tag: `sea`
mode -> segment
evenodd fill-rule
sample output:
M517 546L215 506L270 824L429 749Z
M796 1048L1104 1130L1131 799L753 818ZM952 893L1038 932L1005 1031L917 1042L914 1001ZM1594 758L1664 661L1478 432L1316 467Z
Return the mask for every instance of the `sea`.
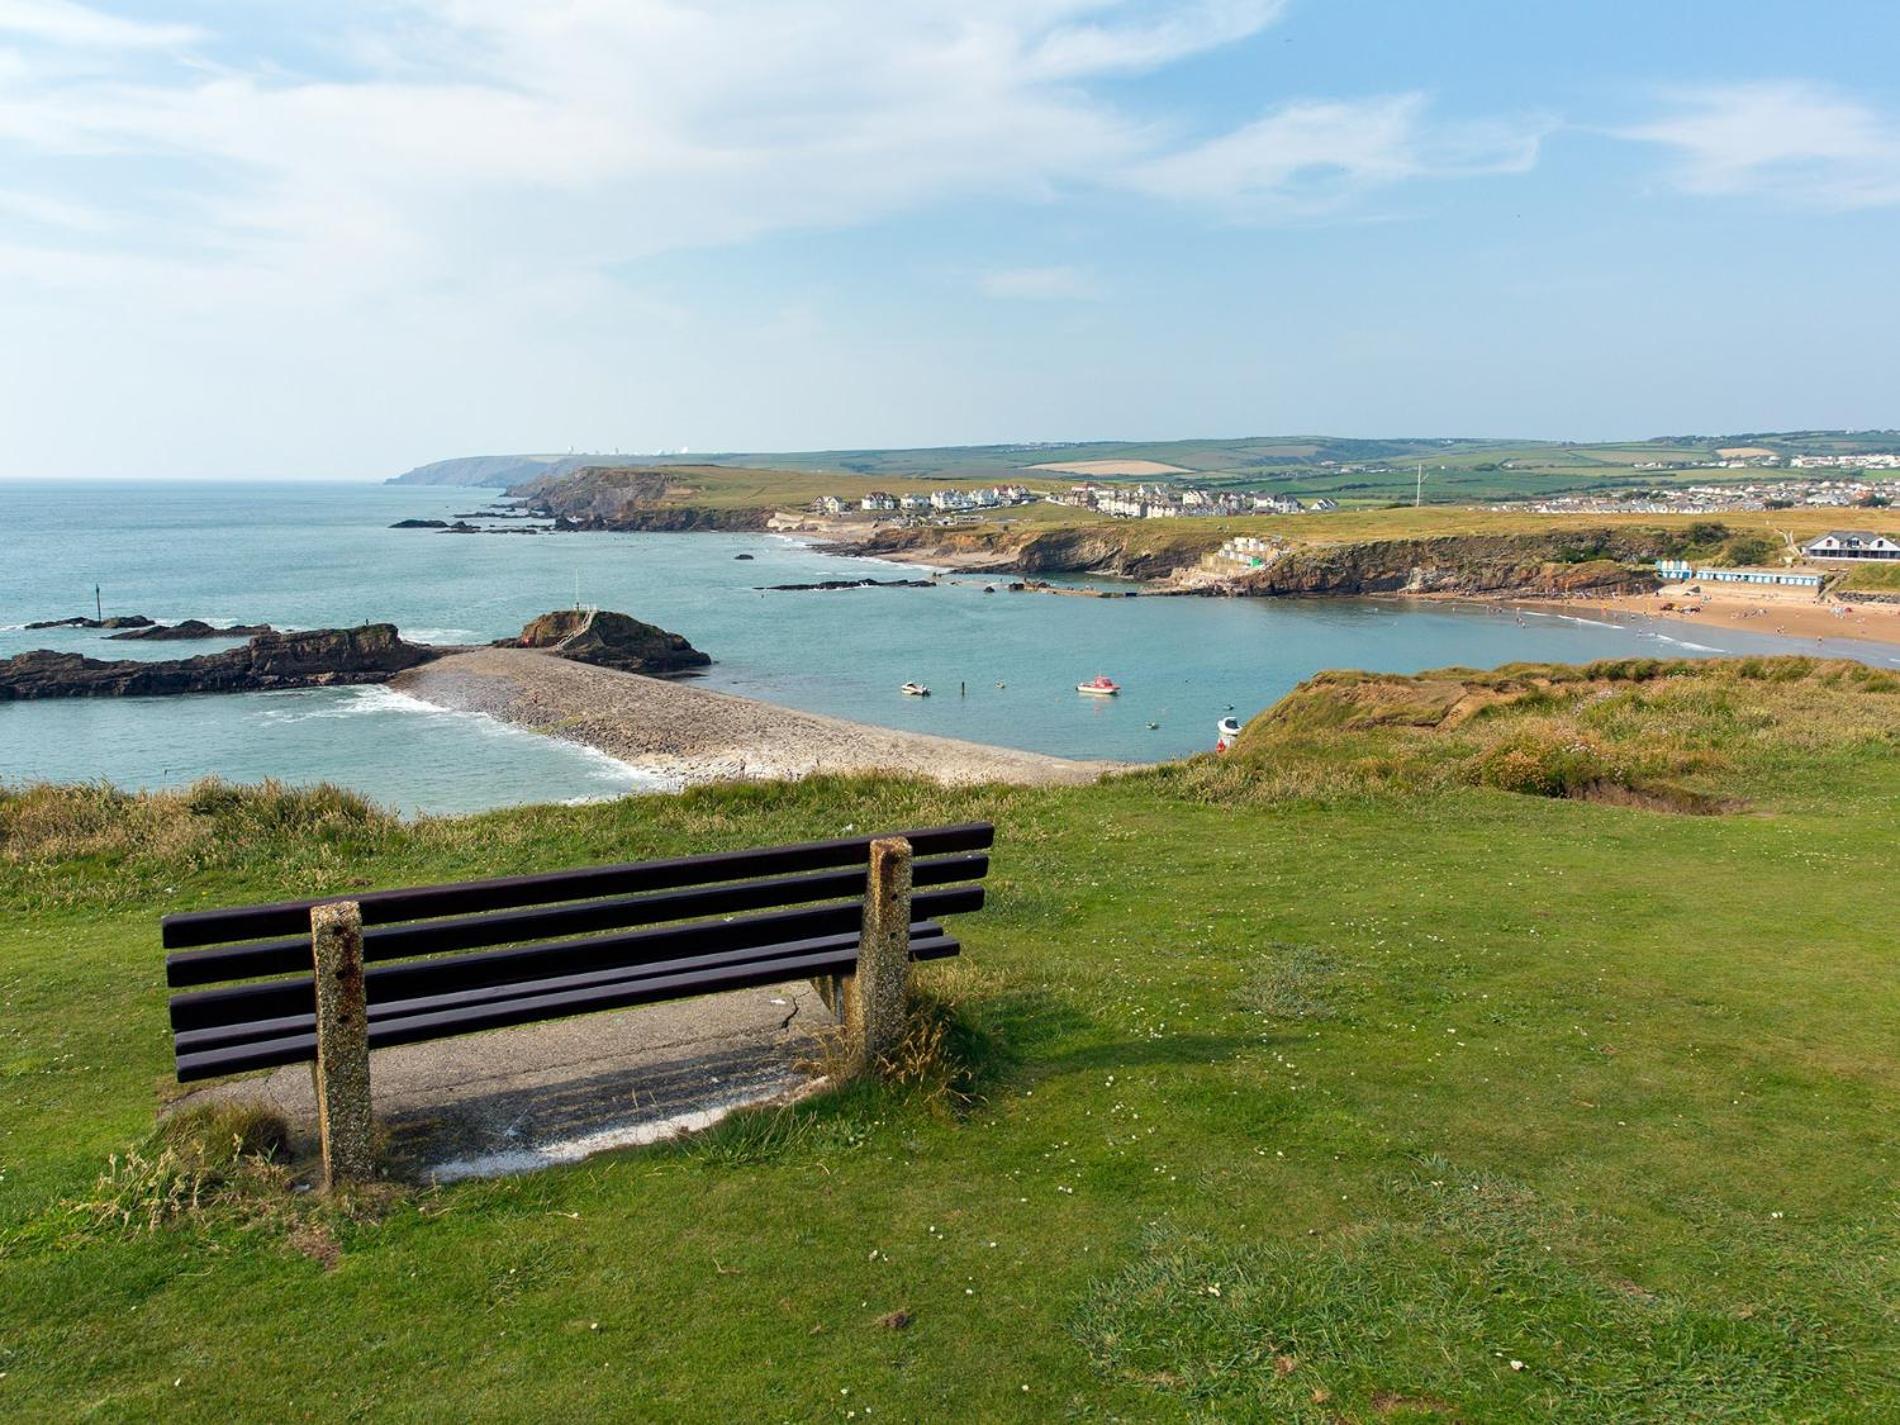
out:
M953 573L933 587L773 593L760 586L860 578L919 578L917 567L822 553L793 538L762 534L454 533L390 527L402 519L448 519L494 507L496 491L336 483L46 482L0 482L0 657L40 647L103 657L169 658L234 644L110 642L90 629L26 630L26 623L95 612L95 590L105 613L298 629L389 620L411 641L457 645L511 636L536 614L578 603L622 611L682 634L715 659L699 685L858 721L1078 758L1154 761L1210 748L1221 716L1250 717L1321 668L1397 671L1532 661L1819 651L1900 666L1900 651L1887 646L1465 605L1353 599L1076 598L1002 592L1003 580ZM371 687L248 694L0 703L0 783L106 781L129 788L177 787L201 778L341 784L405 814L453 814L523 803L596 799L663 787L656 777L581 746ZM1075 685L1103 673L1125 688L1114 700L1079 696ZM933 689L925 700L898 691L912 679ZM1069 581L1114 590L1114 580Z

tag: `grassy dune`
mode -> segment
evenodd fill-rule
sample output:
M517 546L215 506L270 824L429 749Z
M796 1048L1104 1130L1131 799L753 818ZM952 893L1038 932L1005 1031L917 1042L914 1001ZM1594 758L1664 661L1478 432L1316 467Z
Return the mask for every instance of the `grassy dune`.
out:
M1859 591L1900 593L1900 562L1888 563L1863 563L1850 567L1838 587L1842 593Z
M0 793L0 1399L18 1419L428 1418L1261 1420L1876 1420L1900 1416L1900 1222L1892 1189L1900 1144L1900 1009L1885 888L1900 850L1900 682L1851 664L1780 660L1319 677L1249 727L1238 750L1081 789L951 791L891 780L828 780L404 824L339 793L209 787L165 797L45 788ZM954 1008L971 1100L873 1087L729 1123L697 1140L506 1181L316 1203L231 1142L148 1138L167 1063L156 916L184 907L759 843L971 815L999 822L992 909L959 922L967 958L927 977Z

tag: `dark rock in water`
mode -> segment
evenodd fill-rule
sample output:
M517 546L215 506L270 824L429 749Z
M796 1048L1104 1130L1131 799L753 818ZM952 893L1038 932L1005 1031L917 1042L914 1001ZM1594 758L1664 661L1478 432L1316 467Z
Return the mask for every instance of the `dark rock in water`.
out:
M734 556L735 561L751 561L755 559L755 556L749 553L741 553Z
M440 519L414 518L407 518L396 522L389 527L393 529L441 529L449 527L448 522Z
M541 532L542 526L526 526L514 528L483 526L472 524L465 519L458 518L454 524L435 523L439 528L438 532L462 535L481 534L533 535Z
M180 641L222 638L250 638L275 631L268 624L242 625L219 628L197 619L186 619L175 625L153 624L110 635L106 641Z
M813 583L789 584L773 586L759 586L762 591L776 592L797 591L827 591L869 588L923 588L936 587L935 581L919 579L903 579L881 580L864 578L853 580L830 580Z
M40 630L66 627L92 629L118 629L141 628L154 626L156 621L141 614L100 619L80 616L62 619L30 623L25 626L28 630Z
M178 660L148 661L90 659L78 654L38 650L0 661L0 701L59 697L146 696L202 692L233 692L381 683L398 672L440 656L437 650L404 643L393 624L373 624L351 629L260 634L240 648Z
M608 668L654 676L680 675L709 665L712 660L683 637L614 611L562 610L540 616L527 625L517 639L499 641L497 645L541 649L569 659Z

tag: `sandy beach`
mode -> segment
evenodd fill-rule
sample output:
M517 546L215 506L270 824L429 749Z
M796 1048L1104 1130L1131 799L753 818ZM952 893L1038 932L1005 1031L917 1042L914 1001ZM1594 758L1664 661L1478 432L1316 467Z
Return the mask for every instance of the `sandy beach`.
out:
M395 690L448 709L483 713L511 724L585 745L680 785L723 780L797 778L820 773L890 772L924 776L948 785L1000 782L1041 785L1089 783L1118 764L1075 760L856 723L669 681L593 667L526 649L476 649L408 670L390 684Z
M1813 639L1851 639L1900 645L1900 604L1855 602L1852 597L1817 600L1811 591L1758 586L1703 584L1701 594L1687 594L1679 584L1650 593L1567 600L1511 600L1513 604L1578 614L1593 614L1621 619L1653 619L1689 628L1714 626Z

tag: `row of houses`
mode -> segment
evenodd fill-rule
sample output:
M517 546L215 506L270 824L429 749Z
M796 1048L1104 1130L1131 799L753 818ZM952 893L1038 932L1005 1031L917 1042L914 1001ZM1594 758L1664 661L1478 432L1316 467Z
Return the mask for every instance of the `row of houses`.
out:
M855 502L836 496L823 496L814 502L813 509L820 514L838 516L851 512L924 514L984 510L1031 503L1037 498L1032 491L1020 485L1000 485L972 490L947 489L898 495L883 491L871 491Z
M1900 452L1878 452L1856 454L1795 456L1789 463L1796 468L1847 468L1870 469L1900 469Z
M1208 490L1200 487L1167 485L1103 486L1092 484L1075 486L1059 501L1119 518L1142 519L1271 513L1284 514L1337 510L1335 501L1322 498L1306 501L1284 494Z

